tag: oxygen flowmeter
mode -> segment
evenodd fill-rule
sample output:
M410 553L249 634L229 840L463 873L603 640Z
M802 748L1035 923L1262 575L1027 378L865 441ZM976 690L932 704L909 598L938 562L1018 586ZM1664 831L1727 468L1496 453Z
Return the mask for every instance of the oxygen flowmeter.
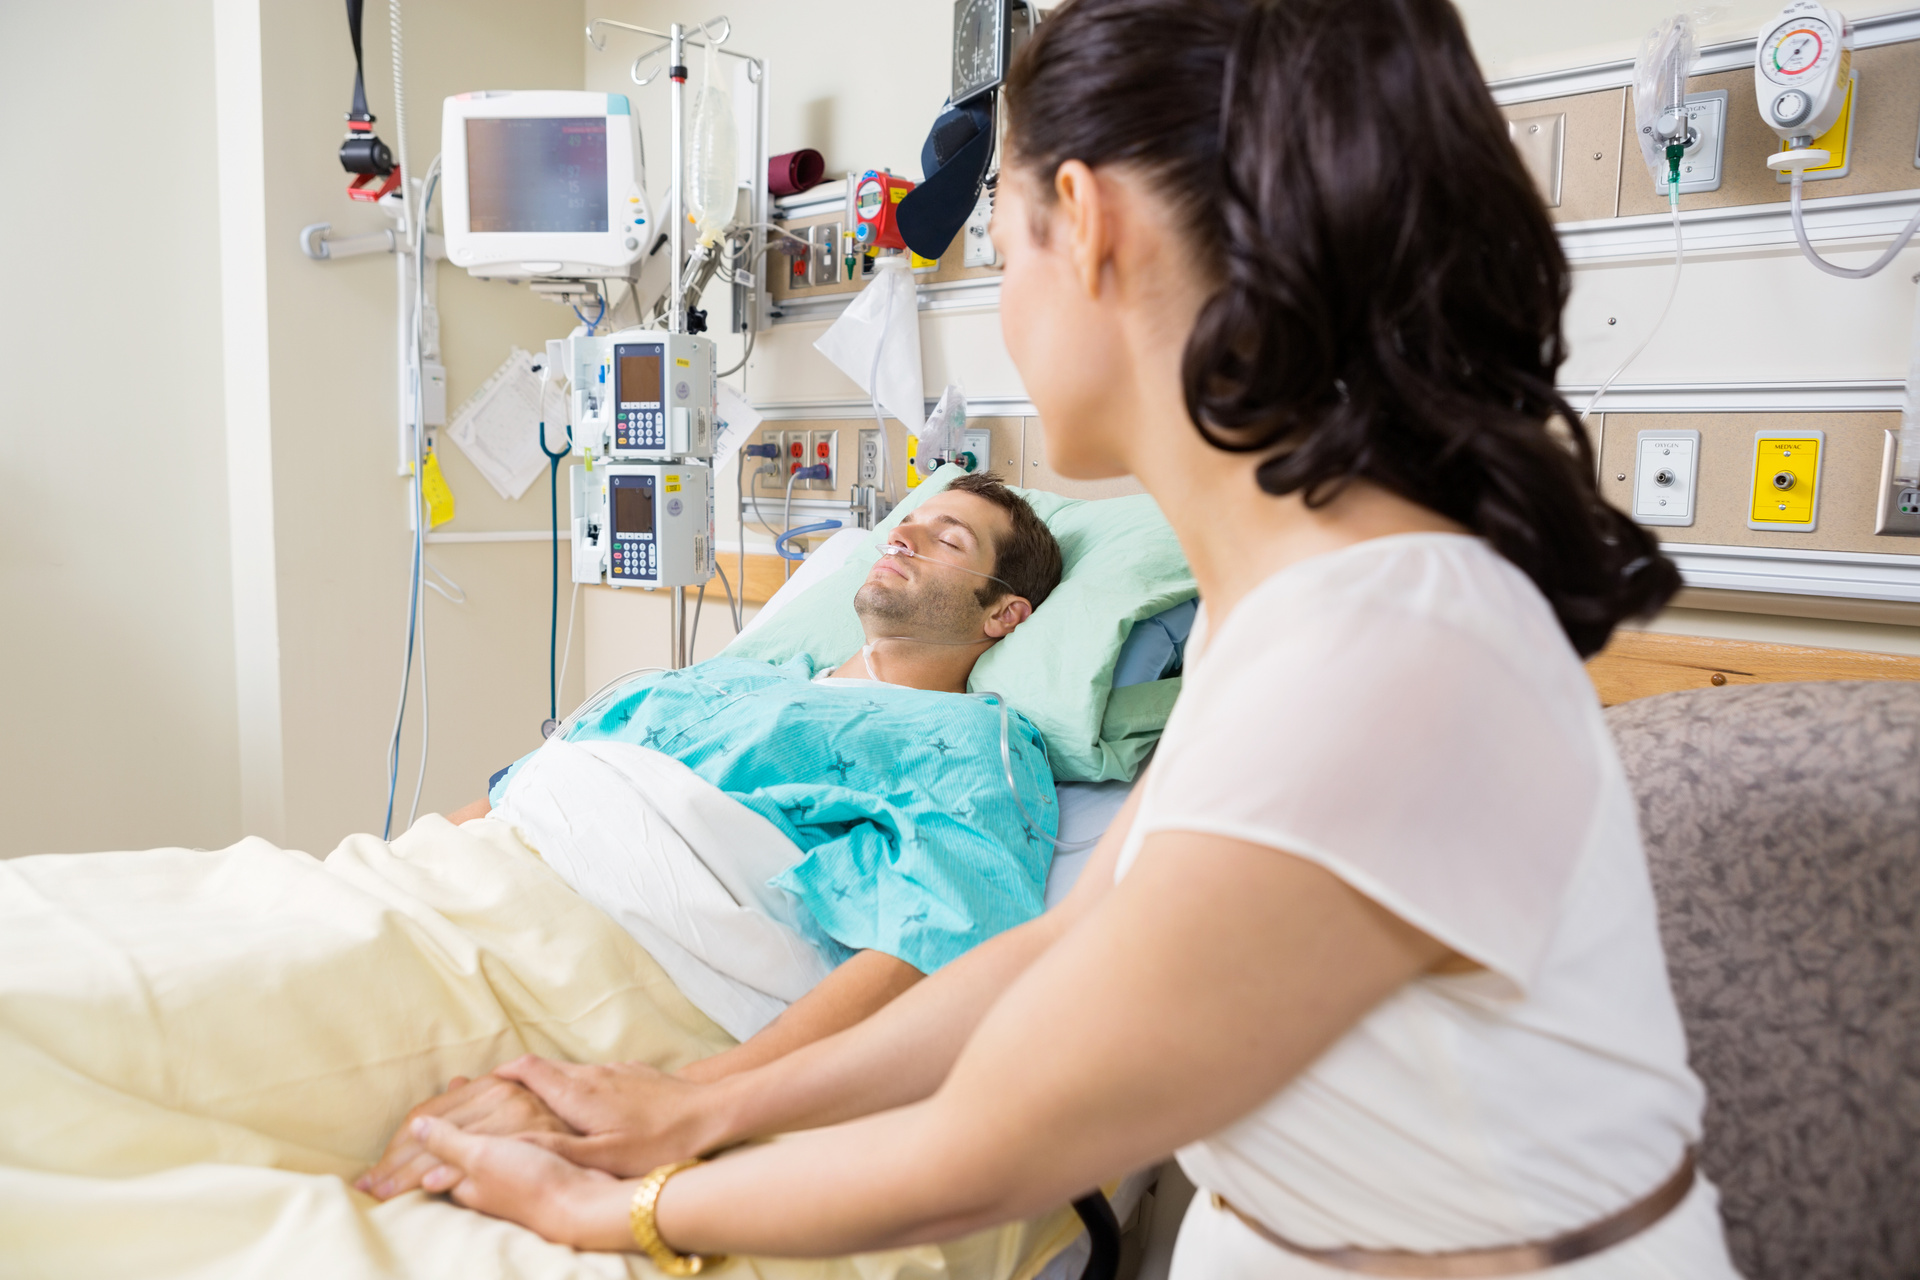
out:
M1756 96L1764 120L1792 149L1769 159L1769 166L1777 170L1826 163L1826 153L1811 153L1798 158L1806 162L1796 166L1792 159L1835 125L1846 102L1851 70L1852 34L1842 16L1815 0L1793 0L1759 34L1754 72Z

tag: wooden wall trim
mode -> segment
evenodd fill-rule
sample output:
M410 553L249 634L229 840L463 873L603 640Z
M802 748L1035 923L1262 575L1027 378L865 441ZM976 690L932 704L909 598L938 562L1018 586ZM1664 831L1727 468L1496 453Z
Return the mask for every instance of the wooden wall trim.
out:
M1604 706L1657 694L1695 688L1792 681L1869 680L1920 680L1920 657L1621 630L1601 653L1588 661L1587 670Z

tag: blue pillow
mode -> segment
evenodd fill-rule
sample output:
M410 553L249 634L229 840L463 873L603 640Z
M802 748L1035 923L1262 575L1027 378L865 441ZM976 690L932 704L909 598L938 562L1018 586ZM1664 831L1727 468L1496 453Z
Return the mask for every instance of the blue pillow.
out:
M1117 688L1146 683L1180 674L1184 658L1184 646L1190 634L1198 609L1198 600L1188 600L1134 624L1122 646L1114 669L1113 686Z

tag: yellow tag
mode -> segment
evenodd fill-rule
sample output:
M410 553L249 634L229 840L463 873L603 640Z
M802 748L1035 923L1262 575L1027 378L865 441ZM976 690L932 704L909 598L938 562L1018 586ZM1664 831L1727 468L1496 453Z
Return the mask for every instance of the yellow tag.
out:
M690 367L690 361L685 358L676 358L676 365L680 367Z
M909 188L898 186L894 186L889 189L890 193L890 202L896 204L900 202L908 192Z
M455 514L455 500L438 463L436 453L430 449L425 456L421 474L421 492L428 511L430 529L452 520Z
M916 270L939 266L939 258L926 258L910 250L910 268Z
M916 435L908 435L907 452L906 482L909 490L917 488L922 479L920 472L917 466L917 451L920 444Z
M665 482L673 484L679 484L681 477L677 474L667 474L662 477Z
M670 493L680 492L682 487L679 483L667 483L663 485L663 492Z

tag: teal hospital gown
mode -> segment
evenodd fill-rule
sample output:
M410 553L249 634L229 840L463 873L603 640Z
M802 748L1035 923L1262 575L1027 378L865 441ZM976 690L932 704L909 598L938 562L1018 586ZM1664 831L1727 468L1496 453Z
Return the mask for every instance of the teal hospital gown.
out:
M800 900L841 952L827 957L836 964L862 948L884 951L929 974L985 940L1041 913L1058 812L1044 741L1018 712L1010 714L1008 745L1028 824L1009 789L1001 754L1001 712L995 703L973 696L813 679L818 672L804 656L780 666L722 656L683 670L641 679L572 728L569 740L620 740L670 754L712 785L775 824L804 855L771 883ZM494 789L496 799L511 780L511 772Z

